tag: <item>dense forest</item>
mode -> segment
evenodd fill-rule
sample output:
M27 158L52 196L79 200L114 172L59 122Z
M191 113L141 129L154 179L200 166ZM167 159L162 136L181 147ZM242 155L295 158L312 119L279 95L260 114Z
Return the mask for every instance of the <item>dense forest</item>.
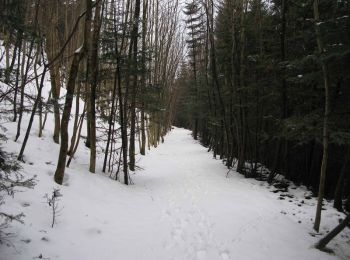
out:
M180 95L174 124L192 129L194 139L199 139L204 146L225 161L227 168L236 167L237 171L247 177L260 178L272 183L277 176L282 176L297 183L306 185L322 198L323 194L329 198L334 198L334 206L339 210L343 210L342 200L348 197L346 205L348 211L350 206L349 146L350 128L349 122L350 104L349 99L350 65L349 18L350 6L348 1L290 1L286 0L274 1L223 1L217 6L212 2L193 1L187 4L184 12L186 16L188 53L186 62L181 63L178 80ZM269 173L264 175L265 167Z
M44 130L48 113L54 113L54 129L51 139L60 146L54 180L58 184L62 184L66 168L70 166L79 145L88 147L91 154L87 171L96 173L96 153L103 153L103 171L126 185L133 183L129 173L139 169L134 156L146 154L146 150L159 145L173 125L192 130L192 135L216 157L222 159L229 172L232 168L247 178L253 178L273 184L277 181L283 186L283 179L307 186L318 199L314 230L319 230L323 198L334 199L334 207L340 211L350 211L350 2L346 0L185 0L69 0L65 1L45 0L2 0L0 6L0 38L5 51L0 58L5 65L0 71L0 80L11 88L1 88L0 102L9 102L13 108L1 111L1 116L17 123L16 141L24 137L18 156L18 161L25 161L26 149L35 117L40 121L38 136ZM47 99L42 96L46 78L50 80L50 94ZM21 132L23 114L30 114L30 119L25 132ZM84 120L86 120L86 137L81 134ZM36 89L30 95L26 90L32 86ZM62 99L61 91L66 93Z

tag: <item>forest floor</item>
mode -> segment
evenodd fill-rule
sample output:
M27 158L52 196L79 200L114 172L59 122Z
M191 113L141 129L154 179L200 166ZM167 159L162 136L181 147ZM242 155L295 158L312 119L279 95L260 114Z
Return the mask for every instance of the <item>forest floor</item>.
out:
M73 260L119 259L124 260L178 260L205 259L209 260L224 259L255 260L308 259L350 259L350 228L344 231L329 244L330 248L334 249L334 254L325 253L313 248L314 243L322 236L311 231L315 208L315 198L310 198L306 188L290 186L289 191L284 194L271 192L275 188L253 179L247 179L232 170L226 178L227 169L220 160L213 159L211 154L197 142L193 140L188 130L174 128L165 138L165 142L147 152L146 156L138 156L137 164L140 168L131 175L134 185L126 186L102 174L100 167L95 175L88 172L89 150L81 143L75 159L67 170L63 186L56 185L52 179L56 167L59 145L53 143L51 136L53 127L49 124L42 138L37 137L37 125L32 132L25 155L22 173L28 177L37 175L37 184L34 189L16 193L14 198L7 198L1 209L9 213L25 213L24 224L14 223L7 231L14 234L6 244L0 245L0 260L52 259ZM330 202L325 202L323 214L321 234L324 234L335 226L343 215L332 208ZM45 198L45 194L51 194L54 188L59 188L63 197L59 196L57 222L51 229L51 209ZM13 142L16 124L8 122L1 124L9 130L5 133L9 139L3 146L7 152L18 152L22 141ZM103 155L99 153L97 166L101 167ZM47 122L53 120L51 114ZM26 116L23 125L27 124Z

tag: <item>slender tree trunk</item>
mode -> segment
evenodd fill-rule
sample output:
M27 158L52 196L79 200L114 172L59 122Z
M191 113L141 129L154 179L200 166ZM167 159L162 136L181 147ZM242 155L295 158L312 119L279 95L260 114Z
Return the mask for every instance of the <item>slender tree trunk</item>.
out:
M69 155L69 159L68 159L66 167L69 167L72 159L74 156L76 152L79 145L81 133L83 124L84 124L84 119L86 111L86 103L84 103L84 106L83 111L80 117L80 119L78 125L78 131L76 140L74 144L74 147L72 151Z
M41 100L41 95L44 84L45 75L47 70L46 66L44 66L43 74L42 75L40 85L38 91L37 97L33 106L32 111L29 122L26 132L21 148L20 152L17 158L19 160L23 161L23 156L26 145L29 138L29 136L33 122L36 111L38 105Z
M343 196L343 189L347 171L349 166L350 149L349 147L347 152L344 160L345 160L340 172L337 183L334 195L334 202L333 206L339 211L343 211L343 200L342 202Z
M124 98L122 94L121 76L120 65L120 56L118 48L117 32L115 32L115 49L117 60L117 67L115 71L115 76L118 80L118 85L119 107L121 133L122 145L123 160L123 164L124 182L127 186L129 184L128 165L128 159L127 152L128 148L127 129L127 114L125 110L126 108L127 110L127 89Z
M129 167L131 171L135 171L135 135L136 113L136 101L138 82L138 64L137 66L138 61L137 57L138 47L138 36L139 26L140 8L141 0L135 0L135 10L133 22L132 43L130 47L133 47L133 65L134 69L133 74L133 84L131 90L131 104L130 133L129 159Z
M60 85L58 80L59 76L57 75L58 71L56 67L57 65L54 64L51 69L50 71L51 87L52 98L54 111L54 128L53 139L55 143L59 144L60 126L60 109L59 100L60 96L59 93Z
M143 4L143 10L142 31L142 54L141 61L142 67L141 86L140 90L141 94L141 124L140 128L141 134L141 142L140 153L141 155L145 155L146 143L145 122L145 106L144 95L144 91L146 84L146 44L147 22L147 18L148 0L145 0Z
M86 62L86 98L85 102L87 103L87 133L86 144L85 142L86 147L91 148L91 123L92 109L91 104L95 102L93 101L92 101L90 84L88 84L92 81L90 79L92 75L91 70L94 68L91 68L92 58L92 43L91 39L92 13L92 0L85 0L86 8L87 12L86 14L84 36L84 40L87 47L88 55L87 53ZM90 152L90 160L91 158L91 150Z
M101 3L98 3L95 8L95 16L93 32L91 46L91 74L92 72L90 84L91 88L90 97L90 143L90 165L89 170L91 173L95 173L96 163L96 103L96 94L98 82L98 43L100 31L101 21Z
M325 98L324 116L323 129L323 154L321 167L320 178L319 190L318 195L318 201L317 205L315 221L314 225L314 229L318 232L320 227L321 217L322 201L323 201L325 185L326 175L328 156L329 130L328 122L329 118L330 110L330 88L328 72L327 66L324 60L320 57L321 64L324 82ZM313 7L315 23L316 39L317 40L318 52L320 56L323 54L324 50L319 23L320 20L319 15L319 10L318 8L319 4L319 0L314 0Z
M66 99L61 121L61 143L57 166L54 177L55 182L62 185L64 176L68 147L68 127L71 110L72 105L75 86L75 82L78 72L80 62L85 52L75 52L70 69L69 76L66 88L67 88Z
M286 150L286 140L283 138L279 138L276 144L276 146L273 164L270 173L268 177L268 182L271 183L276 175L276 172L281 164L280 161L285 159L287 151ZM281 28L280 39L281 61L285 63L286 55L286 0L282 0L281 5ZM282 73L281 94L281 103L282 111L281 120L285 119L288 115L287 108L287 85L285 77L284 68Z
M70 146L67 153L70 156L72 154L75 144L76 140L77 136L78 129L79 127L79 123L80 101L80 86L78 86L77 89L76 99L75 106L75 115L73 129L73 133L71 139Z
M32 39L29 50L28 57L26 65L26 68L21 80L21 88L20 86L21 92L21 101L20 105L19 118L17 126L17 133L15 139L15 141L17 141L20 135L21 131L21 126L24 109L24 103L25 87L28 75L31 62L31 56L34 45L34 39ZM24 52L23 57L23 61L21 62L24 62L26 56Z
M104 161L103 166L102 172L105 172L107 163L108 153L110 143L112 134L112 126L116 123L114 122L115 114L115 107L117 84L117 75L115 75L114 80L113 90L112 95L112 104L108 122L109 122L109 126L107 140L105 151Z
M41 131L43 131L45 127L47 119L48 110L46 110L45 113L41 128ZM46 103L47 105L51 97L51 90L49 93L48 101L47 99Z
M46 50L48 61L51 65L49 69L50 69L51 90L52 96L54 115L54 128L53 139L55 143L59 144L60 126L60 104L59 106L60 90L61 86L60 81L60 66L58 62L52 62L58 52L59 46L59 41L58 28L59 24L58 19L58 7L57 9L58 2L50 2L51 5L48 11L48 19L50 19L49 25L46 30Z
M11 62L9 66L10 67L6 67L5 72L5 82L7 85L10 81L10 78L17 56L17 51L20 47L22 43L22 39L23 33L21 30L19 32L18 30L16 42L14 48ZM20 52L18 52L18 55L20 55ZM19 66L19 63L18 64Z
M20 74L24 75L22 76L21 89L21 102L20 107L19 120L17 126L17 132L16 136L15 141L17 141L20 135L21 129L21 123L23 114L24 106L24 101L25 87L29 70L30 69L31 61L31 57L34 46L35 40L34 36L31 41L26 66L25 72ZM37 0L36 5L35 3L35 8L34 23L33 30L36 31L38 22L38 12L39 10L40 0ZM25 50L26 48L24 46L23 61L23 65L25 60L26 55L25 54Z
M214 19L213 15L214 9L214 4L212 0L210 0L209 5L205 5L208 22L209 33L210 51L210 57L211 71L213 79L213 84L216 88L214 89L216 90L218 95L217 95L219 103L219 107L223 120L222 118L223 126L223 130L222 137L226 136L227 141L228 145L231 143L231 136L229 126L228 126L226 113L225 104L223 96L221 87L218 76L216 60L214 32ZM223 156L224 150L223 148L219 156ZM224 145L223 141L220 145Z
M37 65L39 62L41 54L41 47L42 46L38 45L36 56L34 64L34 69L35 81L38 93L39 95L39 91L41 94L41 91L38 76ZM39 128L38 137L42 137L42 120L43 122L42 113L42 99L40 98L38 102L39 102L38 107L39 105L38 111L39 109ZM46 70L46 65L45 68Z
M14 116L12 121L15 122L16 122L17 118L17 97L19 81L20 73L20 62L21 58L22 44L22 40L21 40L18 50L17 66L16 71L16 78L14 94L13 108L13 112Z

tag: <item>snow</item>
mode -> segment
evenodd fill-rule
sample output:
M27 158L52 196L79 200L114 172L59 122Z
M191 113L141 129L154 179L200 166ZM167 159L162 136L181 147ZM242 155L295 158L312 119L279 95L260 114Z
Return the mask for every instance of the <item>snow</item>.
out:
M0 244L0 260L54 259L71 260L121 259L126 260L176 260L205 259L209 260L232 259L246 260L303 259L311 260L322 259L350 259L350 232L348 228L332 241L329 246L336 252L332 255L316 250L313 246L320 237L333 228L344 215L333 209L330 202L325 202L321 226L321 234L316 234L312 229L316 198L305 199L310 195L305 187L292 187L287 194L290 198L270 191L274 189L263 182L247 179L232 170L226 179L227 170L220 160L214 160L209 152L192 138L188 130L175 128L165 138L165 142L154 149L147 151L147 156L137 156L138 171L131 175L134 185L126 186L101 173L103 158L100 148L106 145L101 141L98 146L97 165L97 174L88 173L89 151L81 141L75 157L65 175L64 184L60 186L54 183L53 178L58 156L59 147L52 139L54 117L49 113L43 137L38 137L38 119L36 115L24 156L22 173L27 177L36 175L37 184L33 190L21 189L13 198L7 197L6 204L1 205L1 211L14 214L21 212L25 213L24 224L14 223L8 231L15 234L10 240L11 244ZM0 125L7 128L8 141L2 145L7 152L19 152L30 114L24 114L22 126L22 135L17 142L13 142L17 124L0 116ZM46 195L50 196L56 188L63 196L59 197L57 223L51 229L51 209L47 202ZM50 87L48 74L43 92L46 101ZM25 88L30 93L37 93L33 82ZM1 109L9 109L10 102L4 100L0 105ZM2 91L9 87L4 84L0 84ZM70 134L72 132L73 119L70 123ZM61 97L65 96L65 90L61 89ZM82 135L86 135L86 129L84 125ZM74 115L75 100L71 114ZM80 109L84 106L81 100Z
M16 194L15 198L8 200L4 208L13 212L23 211L26 216L24 225L14 223L13 231L18 235L14 238L15 248L2 246L0 260L29 259L41 256L48 259L124 259L248 259L338 259L338 257L321 252L312 247L318 238L310 236L315 200L300 207L293 203L276 199L278 195L269 191L263 182L246 179L234 172L230 173L229 178L225 178L227 170L219 160L214 160L206 150L192 139L188 130L175 128L166 138L165 142L156 149L149 151L145 157L139 157L138 165L143 169L131 175L135 185L126 186L101 174L92 174L87 171L88 151L84 146L80 146L79 154L80 160L72 163L72 168L67 169L64 185L60 187L53 182L53 175L59 146L53 143L50 138L30 137L32 144L28 146L27 164L23 164L23 172L29 176L37 174L38 183L35 189ZM51 229L51 211L44 197L46 193L51 194L54 188L59 188L62 195L58 203L60 211L56 225ZM346 259L350 254L346 239L339 239L332 242L331 247L336 247L336 254ZM335 211L327 207L324 217L327 227L331 228L336 224ZM5 147L18 149L20 145L9 140ZM301 189L295 189L293 195L302 195L308 191ZM101 164L102 156L98 156ZM349 230L343 233L349 235Z
M79 48L75 50L75 52L76 54L81 53L82 49L84 45L82 44Z

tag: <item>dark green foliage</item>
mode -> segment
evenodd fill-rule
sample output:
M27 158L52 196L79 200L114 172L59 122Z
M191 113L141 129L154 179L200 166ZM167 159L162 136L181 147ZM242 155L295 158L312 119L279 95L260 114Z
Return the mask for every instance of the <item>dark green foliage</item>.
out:
M200 87L210 94L201 96L199 108L191 100L191 77L183 74L179 79L183 88L180 109L177 119L180 125L192 128L186 119L192 118L198 112L205 123L200 129L199 134L203 143L229 163L228 167L234 166L229 157L240 158L245 161L242 173L252 177L256 176L257 162L262 163L272 171L317 190L322 153L322 134L324 107L324 85L321 67L321 59L328 65L331 86L330 147L326 186L326 195L332 198L345 155L345 150L350 144L350 33L350 4L346 1L320 0L321 22L316 26L320 26L325 49L322 55L318 55L312 4L304 1L288 1L276 0L268 5L263 1L250 1L245 10L244 5L245 1L231 1L227 0L222 2L216 17L215 26L216 61L219 73L218 78L222 93L225 114L221 114L219 98L214 90L213 75L210 69L200 68L202 76L207 74L209 85L201 83ZM229 123L229 130L224 129L224 119Z

